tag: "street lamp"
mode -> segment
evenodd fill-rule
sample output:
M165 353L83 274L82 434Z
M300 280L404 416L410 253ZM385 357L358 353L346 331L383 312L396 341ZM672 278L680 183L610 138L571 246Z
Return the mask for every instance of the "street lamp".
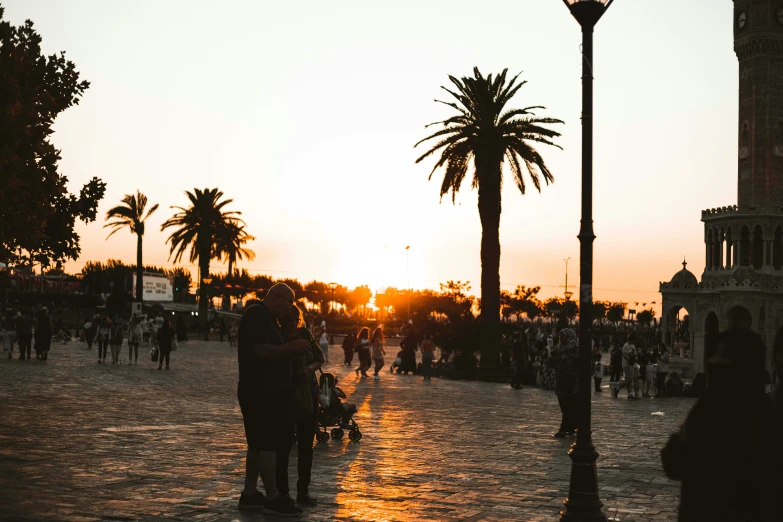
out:
M407 306L408 310L407 314L408 318L408 322L410 325L410 295L411 289L410 291L409 272L409 252L410 246L405 246L406 254L406 275L407 297Z
M566 301L570 301L571 296L572 298L573 292L568 291L568 261L572 258L570 257L563 259L565 262L566 267L565 278L565 287L564 296L566 300Z
M614 0L563 0L582 29L582 157L581 224L578 236L580 243L579 364L578 406L578 420L577 439L568 452L572 462L571 477L568 498L564 501L565 508L561 513L561 520L586 520L607 521L601 509L603 505L599 498L596 463L598 455L591 439L591 395L590 388L591 374L593 243L595 237L593 229L592 206L593 129L593 28Z
M330 312L333 311L334 306L335 294L335 288L337 287L337 283L336 282L332 282L328 284L331 289L332 295L330 310Z

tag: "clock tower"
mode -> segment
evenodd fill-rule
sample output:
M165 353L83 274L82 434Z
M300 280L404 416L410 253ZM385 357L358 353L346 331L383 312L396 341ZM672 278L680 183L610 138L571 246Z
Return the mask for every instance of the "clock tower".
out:
M738 173L738 204L703 210L700 217L704 225L705 267L700 280L685 267L659 286L663 298L661 326L664 341L680 356L672 358L671 370L690 375L703 371L707 361L716 351L716 341L719 331L731 326L747 326L760 334L770 347L783 322L783 0L734 0L733 20L734 48L739 64ZM683 327L679 317L686 312L689 316L688 328Z
M739 60L738 183L738 208L779 209L783 206L783 0L734 0L734 49Z

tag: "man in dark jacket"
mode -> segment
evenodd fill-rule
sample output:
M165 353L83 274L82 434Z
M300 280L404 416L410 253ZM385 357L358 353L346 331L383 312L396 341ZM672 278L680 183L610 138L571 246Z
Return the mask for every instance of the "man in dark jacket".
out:
M522 389L523 373L528 364L527 353L527 346L528 342L526 334L523 332L519 332L516 337L512 345L512 354L515 365L514 374L511 383L511 387L515 389Z
M25 357L29 360L31 356L31 349L33 333L33 321L28 311L24 311L21 316L17 320L17 335L20 352L20 359L24 361Z

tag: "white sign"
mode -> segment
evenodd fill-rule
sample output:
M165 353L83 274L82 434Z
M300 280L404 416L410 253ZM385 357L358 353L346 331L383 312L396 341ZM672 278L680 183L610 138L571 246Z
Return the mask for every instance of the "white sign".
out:
M142 279L143 283L143 301L150 301L173 302L173 286L172 281L168 276L162 275L154 275L144 274ZM134 273L133 282L133 295L135 298L136 292L136 278Z

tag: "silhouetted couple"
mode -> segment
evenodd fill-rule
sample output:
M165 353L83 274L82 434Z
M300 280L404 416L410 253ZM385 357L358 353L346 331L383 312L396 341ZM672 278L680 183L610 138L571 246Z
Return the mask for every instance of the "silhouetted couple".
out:
M719 334L717 341L717 355L707 361L707 391L693 407L678 433L672 435L662 453L663 466L668 477L682 481L679 521L735 522L783 520L783 483L782 438L781 386L777 388L771 402L765 391L765 346L761 338L750 329L734 328ZM783 364L783 341L779 335L775 345L776 364Z
M287 463L287 455L291 448L296 407L296 391L293 367L294 359L302 360L312 353L313 340L298 338L286 342L280 325L291 313L295 298L293 290L285 284L277 284L270 288L262 302L248 307L243 314L238 331L238 357L239 369L238 398L243 418L248 449L247 453L245 485L239 503L241 509L262 509L268 513L286 516L293 516L302 513L288 494L287 464L283 470L278 464ZM308 504L313 500L300 480L298 502ZM312 449L313 428L307 442L305 433L300 433L299 444L309 444ZM257 490L259 473L266 491L266 497ZM306 481L309 486L309 470Z

